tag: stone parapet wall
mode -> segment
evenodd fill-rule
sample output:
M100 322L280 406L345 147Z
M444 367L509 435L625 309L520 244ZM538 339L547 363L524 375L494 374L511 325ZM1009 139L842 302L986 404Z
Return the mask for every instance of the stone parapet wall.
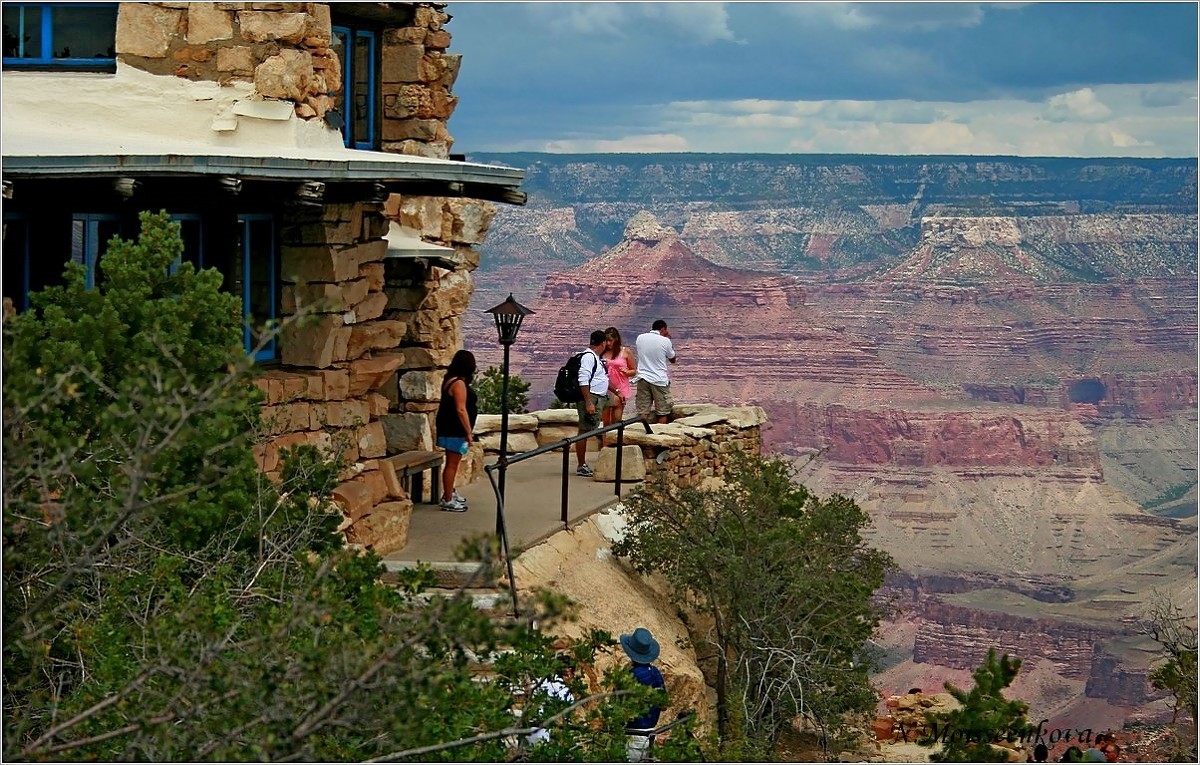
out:
M674 420L667 424L652 424L652 433L646 433L642 425L631 425L624 430L623 446L640 448L644 469L636 471L635 475L649 475L664 469L682 486L701 486L708 479L721 477L725 471L729 453L735 449L754 455L761 454L761 427L768 420L762 407L722 407L704 404L679 404L673 410ZM550 409L524 414L514 414L509 417L508 447L511 453L521 453L578 434L577 415L573 409ZM474 431L481 456L499 454L500 415L480 415ZM605 433L606 452L614 451L617 441L617 432ZM604 457L597 460L597 480L613 480L615 470L602 471L598 466ZM623 480L630 480L627 467L623 467Z

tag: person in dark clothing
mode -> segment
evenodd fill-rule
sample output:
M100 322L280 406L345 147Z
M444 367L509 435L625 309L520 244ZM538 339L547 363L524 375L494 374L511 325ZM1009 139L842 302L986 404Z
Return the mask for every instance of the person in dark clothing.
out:
M1047 746L1042 743L1038 743L1033 750L1033 761L1039 763L1046 762L1049 754Z
M464 512L468 509L466 502L456 490L454 485L461 459L468 451L473 441L473 429L477 416L477 396L470 386L477 365L473 354L465 350L459 350L453 357L444 377L441 388L441 397L435 420L437 434L436 445L446 451L445 465L442 474L442 497L439 508L451 512Z
M620 643L632 663L632 674L639 683L652 688L665 689L665 682L660 670L652 664L660 653L660 646L648 629L639 626L633 633L620 635ZM627 757L630 762L639 762L645 757L652 742L650 732L657 726L661 710L656 706L650 708L646 713L626 724L627 739Z

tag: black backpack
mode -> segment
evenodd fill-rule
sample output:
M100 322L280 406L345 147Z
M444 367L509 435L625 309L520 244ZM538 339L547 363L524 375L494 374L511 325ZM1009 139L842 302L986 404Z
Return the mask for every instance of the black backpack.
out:
M580 392L579 377L582 357L588 353L595 353L589 350L572 355L563 366L559 369L554 386L554 394L559 401L565 403L577 403L583 398ZM599 359L589 379L589 386L599 365Z

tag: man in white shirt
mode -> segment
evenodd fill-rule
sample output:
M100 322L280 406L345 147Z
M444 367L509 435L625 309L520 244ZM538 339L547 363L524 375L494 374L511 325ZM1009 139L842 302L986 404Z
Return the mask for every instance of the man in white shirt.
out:
M596 330L591 333L589 350L585 351L580 361L578 381L582 398L576 405L576 410L579 416L579 433L583 433L600 427L602 413L606 405L608 397L609 381L605 364L601 358L610 343L604 330ZM577 458L577 475L592 477L595 471L586 463L586 447L587 439L575 441L575 450Z
M638 369L636 400L637 413L645 420L650 421L652 416L657 416L657 423L666 423L672 412L674 402L670 391L667 363L675 364L677 360L667 323L660 318L652 324L652 331L643 333L636 338L637 365Z

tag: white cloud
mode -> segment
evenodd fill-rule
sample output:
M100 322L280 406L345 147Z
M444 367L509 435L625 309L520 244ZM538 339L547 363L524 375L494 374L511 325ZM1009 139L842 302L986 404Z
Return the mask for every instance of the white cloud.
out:
M1031 156L1194 156L1197 142L1196 82L1167 84L1101 85L1060 94L1043 102L1014 99L994 99L963 102L896 100L873 101L855 100L793 101L773 100L689 101L662 105L647 119L686 141L693 151L732 152L809 152L904 154L1007 154ZM1185 94L1176 104L1149 107L1143 103L1146 90L1166 87Z
M551 153L637 153L682 152L691 151L687 140L679 135L667 134L647 134L627 136L617 139L571 139L546 141L539 150Z
M1107 119L1112 113L1110 109L1098 99L1092 88L1086 87L1078 90L1053 96L1048 99L1046 113L1048 119L1058 122L1076 121L1080 120L1098 122Z
M798 3L779 6L789 15L810 23L829 24L841 29L854 31L882 27L894 30L913 30L928 31L946 27L975 27L983 22L986 10L1008 10L1022 7L1025 3L1001 3L995 4L964 2L826 2L822 3Z
M552 33L559 35L577 35L599 37L631 37L634 32L649 30L662 32L701 44L711 43L720 40L737 41L728 24L728 13L724 3L639 3L585 2L581 3L533 3L528 6L531 20L544 24Z

